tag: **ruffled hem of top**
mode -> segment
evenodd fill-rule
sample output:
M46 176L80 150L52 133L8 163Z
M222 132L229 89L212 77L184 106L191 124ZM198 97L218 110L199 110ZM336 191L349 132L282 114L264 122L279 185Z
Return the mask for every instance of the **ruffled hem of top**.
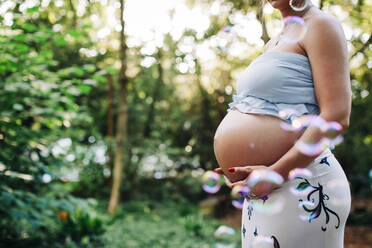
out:
M268 101L268 100L248 95L233 95L233 101L229 105L228 112L235 108L241 112L246 113L269 115L277 117L289 123L291 123L294 118L304 115L308 114L312 114L316 115L320 113L317 105L304 103L295 104L291 103L280 103ZM292 114L287 116L282 116L278 113L283 110L284 111L292 111L294 110L296 114Z

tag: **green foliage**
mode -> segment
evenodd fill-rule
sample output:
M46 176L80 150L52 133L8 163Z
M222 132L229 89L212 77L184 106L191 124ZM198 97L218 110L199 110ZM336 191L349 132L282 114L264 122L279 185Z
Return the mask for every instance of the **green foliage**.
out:
M76 211L59 212L59 217L61 218L62 226L62 230L61 230L63 234L69 237L74 241L79 241L83 240L88 239L92 236L102 234L104 231L103 226L103 222L100 218L91 216L89 213L83 210L79 206L74 210Z
M182 216L178 210L180 205L169 200L162 202L130 202L125 204L121 215L109 226L107 231L104 235L104 240L108 247L129 247L133 248L146 247L167 247L171 248L176 247L184 248L203 247L215 247L216 243L240 245L240 231L237 229L235 235L222 237L215 237L214 232L222 223L208 217L203 216L198 213L196 208L186 216ZM186 201L182 204L193 206L193 203ZM125 205L130 205L130 207L125 207Z
M71 209L75 208L72 198L50 194L51 186L48 182L62 180L58 170L67 165L64 156L55 152L57 141L66 134L69 127L74 127L77 132L84 131L84 126L89 125L91 119L84 108L79 108L78 103L87 96L95 85L103 81L101 72L97 72L97 67L93 64L87 63L82 65L70 63L66 66L63 61L56 56L57 52L54 41L60 38L60 34L48 27L47 23L39 25L32 21L28 22L32 14L38 9L31 9L24 15L15 15L14 25L8 28L1 27L2 31L7 32L0 35L0 53L5 55L0 58L0 201L0 240L13 245L20 243L34 242L46 230L48 225L55 226L54 233L50 237L64 236L68 233L59 229L55 212L59 208L69 207ZM77 229L71 229L74 239L102 233L102 224L99 219L90 217L85 211L77 210L74 215L74 225ZM81 36L82 31L70 33L76 38ZM49 236L42 236L46 241L50 242Z
M348 217L347 222L348 225L361 225L370 226L372 222L372 212L367 210L363 211L356 210L355 212Z
M203 236L202 234L203 222L204 222L202 217L199 215L189 215L191 216L186 216L184 220L184 224L185 230L191 234L192 235L199 237Z

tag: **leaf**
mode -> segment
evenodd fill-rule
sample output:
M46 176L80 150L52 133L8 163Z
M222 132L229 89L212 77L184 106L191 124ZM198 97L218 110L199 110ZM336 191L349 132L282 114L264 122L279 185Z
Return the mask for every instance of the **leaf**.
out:
M21 28L29 32L33 32L37 30L37 28L34 24L28 23L22 23L21 26Z
M82 32L78 31L73 29L73 30L68 31L68 35L69 33L72 37L77 38L81 37L82 36Z
M58 46L63 46L67 44L67 41L62 37L61 37L59 38L55 41L55 44Z
M86 72L91 73L96 71L96 66L93 64L87 64L83 66L83 68Z
M106 69L107 73L113 75L117 73L118 73L118 69L117 69L113 67L110 67Z
M80 85L77 86L81 93L83 94L87 94L91 91L92 87L88 85L82 85L84 84Z
M24 212L14 208L12 208L10 209L10 213L12 217L13 218L19 220L19 219L26 218L26 214Z
M9 192L2 192L2 194L0 196L1 201L3 205L10 205L14 199L15 199L13 195L8 193Z
M22 109L23 111L23 105L16 103L13 105L13 109L21 111Z
M73 70L73 74L77 76L81 76L80 77L84 75L84 70L82 68L78 67L74 67Z
M85 24L81 27L84 29L88 29L93 27L94 26L89 24Z
M93 75L93 79L94 79L101 83L106 83L106 77L99 75Z
M29 8L27 9L27 13L30 14L35 13L33 12L38 12L39 8L39 6L34 6L36 7Z
M316 218L320 215L321 211L321 204L318 205L318 206L312 214L310 215L309 220L310 221Z

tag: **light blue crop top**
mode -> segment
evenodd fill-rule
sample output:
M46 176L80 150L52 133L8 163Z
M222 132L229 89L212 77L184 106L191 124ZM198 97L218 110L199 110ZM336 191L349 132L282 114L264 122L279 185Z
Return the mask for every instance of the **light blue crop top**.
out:
M299 116L305 114L319 114L319 107L316 99L311 68L309 60L306 56L289 52L274 51L272 52L266 52L251 62L238 79L236 83L236 94L233 95L233 100L229 105L228 112L236 107L240 112L246 113L265 114L275 116L290 123L291 118L281 117L279 111L287 109L291 109L297 111Z

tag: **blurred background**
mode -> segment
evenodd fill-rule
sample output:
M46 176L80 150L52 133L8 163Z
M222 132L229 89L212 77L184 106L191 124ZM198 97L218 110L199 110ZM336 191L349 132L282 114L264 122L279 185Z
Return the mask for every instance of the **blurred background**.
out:
M235 80L251 61L262 53L265 42L279 33L283 25L279 11L275 10L266 2L262 7L258 0L27 0L0 0L0 247L203 247L240 248L240 211L232 206L230 189L223 185L220 191L212 195L203 190L202 174L217 167L213 149L213 139L216 128L226 114L235 90ZM348 43L353 95L353 104L350 127L344 134L344 142L333 151L345 170L352 190L352 207L346 230L345 248L368 247L372 242L372 96L371 50L372 0L313 0L315 5L335 17L342 23Z

